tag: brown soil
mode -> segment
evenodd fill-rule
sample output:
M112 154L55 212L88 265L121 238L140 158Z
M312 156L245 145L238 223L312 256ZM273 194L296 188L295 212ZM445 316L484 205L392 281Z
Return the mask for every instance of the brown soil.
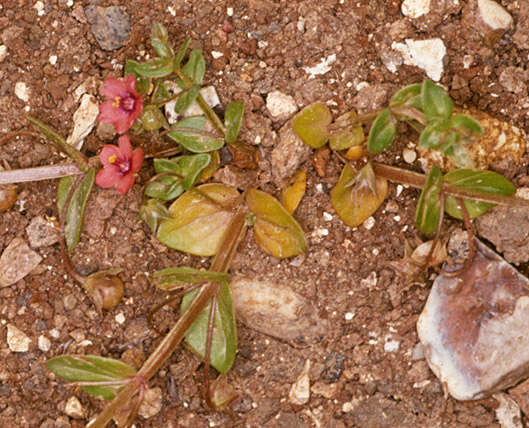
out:
M3 0L0 10L0 35L10 54L0 64L0 132L27 129L24 109L68 134L77 105L72 91L92 75L99 84L107 76L120 74L113 67L149 49L150 23L160 21L166 25L175 44L191 36L192 46L202 48L208 64L206 82L215 86L224 105L235 99L245 100L247 112L242 139L252 145L259 134L265 160L269 157L283 123L272 120L265 106L266 95L274 89L293 96L300 107L318 100L329 101L336 116L354 107L365 110L381 106L399 86L424 80L423 71L403 64L394 75L383 66L379 52L389 41L390 25L400 20L402 37L428 38L441 36L448 50L441 82L460 106L468 103L529 131L527 90L510 92L500 84L500 75L509 67L521 67L527 83L526 51L517 47L509 33L492 46L485 46L461 20L461 5L440 16L411 21L400 14L400 1L372 0L273 1L269 0L172 1L173 17L163 0L123 2L132 23L132 40L120 51L101 51L82 12L88 1L45 0L41 17L30 0ZM393 184L386 202L376 214L374 228L347 228L338 218L329 201L329 191L338 179L340 164L333 156L322 179L308 161L304 166L308 174L307 193L295 215L307 234L310 248L300 263L271 258L257 248L250 231L241 246L232 270L238 274L291 282L299 293L312 300L331 326L325 339L305 348L282 342L239 324L239 352L229 378L241 394L234 411L246 427L333 427L496 427L495 400L463 403L443 396L441 385L414 351L418 341L414 325L427 297L430 284L408 286L386 264L403 256L404 239L413 239L417 190L404 189L399 196ZM161 338L147 327L146 314L165 297L149 283L149 273L165 267L179 265L208 266L209 260L180 254L157 243L136 217L141 199L139 183L123 200L115 201L98 190L91 201L93 211L99 211L98 204L117 204L111 216L89 234L84 234L73 261L85 273L112 266L123 267L127 287L124 303L100 317L85 294L62 269L58 245L37 249L44 259L39 268L12 286L0 290L0 427L82 427L87 421L65 417L63 410L66 399L75 394L92 417L104 404L54 378L43 365L48 358L65 353L92 353L141 363ZM233 427L229 416L207 410L201 398L202 372L197 358L181 347L150 384L163 390L163 408L154 418L137 420L136 427ZM34 216L56 216L56 182L22 184L17 208L0 215L0 251L16 236L26 238L25 228ZM49 164L62 158L47 145L24 138L0 146L0 156L14 168ZM287 394L309 358L313 364L309 375L314 389L306 406L292 405ZM14 324L33 339L28 353L11 353L5 340L7 323ZM333 53L337 59L329 72L309 80L303 66L313 66ZM24 81L32 92L27 104L14 95L15 82ZM104 144L93 132L84 144L89 155L95 154ZM524 164L506 174L517 184L528 183ZM404 139L384 158L402 166ZM277 195L279 190L269 181L264 161L260 175L261 187ZM501 1L517 21L528 12L518 9L519 2ZM52 339L51 349L43 354L37 345L40 334ZM398 349L390 353L384 346L388 340L399 341ZM153 174L148 165L141 170L140 184ZM372 89L358 94L358 83L367 81ZM464 55L472 55L471 68L463 68ZM161 318L176 317L172 308L166 308ZM119 0L102 0L100 6L119 5ZM212 50L225 54L216 60L211 56ZM125 321L120 325L115 317L122 312ZM49 56L57 55L57 63L51 66ZM227 7L233 7L233 16L227 16Z

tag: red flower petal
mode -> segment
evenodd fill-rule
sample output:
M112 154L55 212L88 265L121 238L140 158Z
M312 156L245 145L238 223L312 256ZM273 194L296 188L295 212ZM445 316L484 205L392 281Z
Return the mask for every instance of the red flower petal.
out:
M105 167L97 173L95 182L99 186L103 188L109 188L115 185L120 179L121 175L119 171L119 167L114 165L110 165Z
M131 169L130 169L132 173L136 173L141 167L141 165L143 161L144 156L143 151L141 148L136 148L132 154Z
M131 160L133 154L131 145L130 140L128 135L123 135L119 137L118 142L119 149L121 156L119 156L123 159Z
M99 107L100 114L99 115L97 119L102 122L107 122L112 123L114 119L116 112L117 108L113 106L113 101L107 101L102 103Z
M115 156L116 159L119 159L121 156L121 152L118 147L117 147L113 145L105 145L101 151L99 156L100 160L104 167L112 166L113 164L110 160L111 157Z
M113 99L118 96L122 96L129 91L127 91L127 87L122 80L113 77L109 77L105 79L104 84L102 91L103 95L108 98Z
M135 79L133 75L131 74L130 74L125 78L124 83L126 88L129 93L135 97L139 96L138 95L135 86Z
M129 173L123 176L119 181L116 189L119 193L123 195L127 193L134 183L135 178L133 173L129 172Z

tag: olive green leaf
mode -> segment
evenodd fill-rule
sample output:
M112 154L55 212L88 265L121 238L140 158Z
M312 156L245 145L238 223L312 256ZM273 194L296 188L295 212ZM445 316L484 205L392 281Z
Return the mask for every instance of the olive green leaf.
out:
M466 169L460 169L447 173L444 177L445 182L450 184L458 188L488 194L511 196L515 193L516 187L502 175L489 171ZM471 219L479 216L495 205L488 203L475 201L468 199L463 199L464 205ZM456 198L452 196L447 196L445 202L445 211L450 215L459 219L463 219L463 213Z
M374 183L370 173L362 174L362 171L356 174L350 164L346 164L342 172L338 182L331 192L331 202L337 213L344 223L351 227L355 227L361 224L378 209L387 196L388 190L387 180L379 177L374 177Z
M239 201L240 195L236 188L216 183L212 183L199 186L186 192L173 202L169 209L172 218L162 222L157 233L157 237L160 242L171 248L199 256L210 256L215 255L227 226L234 214L230 207Z
M167 134L170 138L176 141L188 150L195 153L202 153L220 149L224 144L224 139L215 137L206 131L206 118L203 116L193 116L191 117L185 118L171 127L171 131Z
M244 103L241 101L234 101L229 103L226 109L225 113L224 120L226 131L225 139L228 144L234 143L237 139L242 122L243 117L244 113Z
M206 270L200 270L185 266L183 267L172 267L160 270L153 274L154 284L162 290L171 291L180 287L186 284L195 284L203 282L212 281L219 282L228 280L229 276L227 273L217 272Z
M419 140L418 147L423 148L439 148L445 141L446 135L450 128L450 120L437 120L439 121L434 121L427 125L421 134Z
M423 109L427 122L442 119L449 119L453 110L453 102L449 95L439 86L429 80L425 80L422 85L421 93Z
M292 178L291 178L289 186L284 189L281 194L281 202L289 214L293 214L299 204L305 193L306 189L306 183L307 179L305 171L301 170L296 172Z
M197 85L201 85L202 83L205 72L205 61L203 56L201 50L197 49L192 49L189 55L189 58L186 64L182 67L182 71Z
M329 147L333 150L344 150L362 143L364 139L364 135L362 126L345 126L337 131L333 131L329 138ZM345 125L356 117L356 112L351 111L336 119L335 123L338 125L342 124Z
M169 100L172 96L168 89L167 88L165 82L159 81L157 81L154 90L153 89L152 102L155 104L161 104Z
M396 121L391 112L390 109L383 109L377 116L372 125L369 133L367 145L369 152L376 154L380 153L390 147L396 134Z
M307 247L304 232L298 223L276 199L267 193L254 189L250 189L246 194L246 201L250 210L255 216L254 231L257 242L261 249L274 257L285 258L297 255L303 253Z
M83 226L85 209L87 201L93 186L95 178L95 168L90 168L75 190L66 209L64 224L64 231L66 244L69 251L73 250L79 241ZM75 181L73 176L64 177L59 181L57 193L57 202L59 214L63 212L63 208L66 202L71 189Z
M483 129L478 121L466 115L462 114L454 114L450 119L450 126L459 132L463 136L478 136L483 135Z
M434 166L431 170L427 178L419 199L416 211L416 218L415 216L416 227L424 234L431 237L437 233L441 216L441 194L443 183L443 176L441 171L438 166Z
M139 64L139 62L132 60L128 60L125 64L124 71L124 76L126 77L131 74L135 77L135 81L136 89L139 93L144 95L149 93L150 85L150 78L144 77L138 73L136 69Z
M138 217L148 225L152 232L155 235L162 220L171 218L169 212L165 206L160 200L156 199L148 199L140 208Z
M328 125L332 122L332 116L328 107L323 103L313 103L306 107L294 116L292 123L293 130L301 139L304 143L314 148L318 148L324 145L329 139Z
M234 361L237 348L237 332L233 305L230 290L227 281L223 279L217 298L217 302L214 314L214 327L211 345L210 364L221 373L226 373L231 367ZM186 334L186 341L189 345L201 358L205 358L207 336L208 334L209 315L211 310L211 301L198 316ZM182 313L188 308L199 291L200 290L196 289L186 294L183 299L181 309Z
M183 59L190 43L190 39L186 38L181 45L178 50L175 56L173 66L174 66L174 70L177 70L180 66L181 62Z
M168 43L168 33L166 28L160 22L156 22L152 24L151 37L151 44L156 53L161 57L171 57L175 54L172 48Z
M389 107L395 107L406 104L410 104L410 100L412 101L421 94L422 84L418 83L417 84L413 84L406 86L395 93L391 99L389 103Z
M90 384L93 385L80 385L81 389L96 397L101 397L108 400L113 399L118 391L125 385L127 380L133 378L136 373L135 369L129 365L118 360L92 355L63 355L51 359L46 362L46 367L57 376L70 382ZM109 385L107 384L115 381L115 385Z
M184 114L186 111L196 99L199 93L200 89L200 85L194 85L189 88L183 91L177 99L175 104L174 111L179 114Z
M173 59L168 57L164 58L157 58L144 62L137 62L131 60L127 61L128 69L131 72L136 75L147 78L158 78L165 77L169 75L173 72ZM127 66L126 69L127 72Z

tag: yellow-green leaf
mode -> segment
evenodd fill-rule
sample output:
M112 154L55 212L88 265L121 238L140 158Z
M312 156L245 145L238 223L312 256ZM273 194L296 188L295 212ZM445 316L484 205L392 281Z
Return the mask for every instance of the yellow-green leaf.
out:
M255 235L257 242L261 249L271 255L280 258L284 258L294 256L300 254L305 251L307 247L304 232L297 222L279 202L273 197L265 192L254 189L250 189L246 195L246 201L251 211L256 217L254 228Z
M314 103L306 107L293 118L292 124L294 132L308 145L314 148L318 148L324 145L329 140L328 126L332 120L332 116L328 107L323 103Z

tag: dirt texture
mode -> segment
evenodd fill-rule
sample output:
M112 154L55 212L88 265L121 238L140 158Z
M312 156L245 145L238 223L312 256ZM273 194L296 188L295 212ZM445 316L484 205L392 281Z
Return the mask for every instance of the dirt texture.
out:
M529 8L525 2L500 1L515 21L511 29L495 40L483 40L473 28L464 1L432 0L430 13L414 20L403 15L398 0L274 0L178 0L168 1L2 0L0 10L0 72L0 132L29 129L23 115L30 113L67 134L72 129L72 116L78 106L77 88L82 84L96 97L105 77L121 75L125 59L144 58L150 51L150 26L155 20L164 23L175 45L190 36L192 47L201 48L207 61L206 85L215 85L223 107L235 99L243 100L247 108L240 140L259 146L262 156L257 173L242 171L230 165L220 176L244 189L250 183L279 196L274 168L284 168L284 157L270 155L280 144L285 119L273 117L266 107L267 95L276 90L293 97L299 109L314 101L327 102L336 117L354 108L362 112L381 107L398 87L425 79L423 69L400 62L390 44L407 39L441 38L446 48L440 82L461 107L476 107L529 132L528 55ZM305 345L281 341L239 323L239 351L228 378L241 395L233 408L241 426L256 428L498 427L495 399L463 403L444 396L442 386L429 369L419 346L415 325L432 283L409 284L387 264L404 256L404 241L415 239L414 213L419 191L390 184L389 197L374 216L374 223L352 229L343 224L330 205L329 192L338 179L342 164L332 153L324 170L318 161L318 176L310 155L303 157L301 166L308 174L307 192L295 214L310 243L307 253L290 261L270 258L256 246L251 230L243 241L231 269L237 275L289 284L296 293L311 301L329 327L321 342ZM151 285L148 275L158 269L178 265L209 267L209 260L178 253L159 244L137 217L141 201L141 186L153 173L152 166L146 161L134 188L122 199L109 190L96 189L89 202L85 232L72 260L83 274L110 267L122 267L126 289L123 303L100 316L89 299L62 268L58 243L33 248L43 260L31 273L14 284L0 289L0 427L82 428L105 404L55 378L44 366L48 358L66 353L88 353L122 359L138 367L161 339L147 324L146 315L166 296ZM201 397L202 375L200 360L181 346L149 384L162 390L162 410L146 419L138 416L136 427L231 427L236 424L229 416L208 410ZM38 216L51 223L56 216L56 181L22 184L15 209L0 214L0 252L16 237L28 241L26 227ZM88 7L121 6L115 17L128 16L131 38L118 50L102 50L84 10ZM0 155L14 169L65 161L49 144L26 137L2 144ZM311 392L309 401L299 406L288 397L292 386L302 374L307 360L311 362L309 373ZM411 131L378 160L420 171L417 160L411 166L402 160L402 150L418 136ZM92 157L113 135L102 125L86 139L83 150ZM528 185L527 154L519 165L508 165L501 171L518 186ZM7 343L8 324L31 338L27 352L12 352ZM177 317L177 304L164 308L157 318L164 329ZM305 70L323 61L330 62L328 72L311 74ZM72 409L72 395L78 398L83 411ZM393 73L387 65L399 64ZM527 397L522 388L516 397Z

